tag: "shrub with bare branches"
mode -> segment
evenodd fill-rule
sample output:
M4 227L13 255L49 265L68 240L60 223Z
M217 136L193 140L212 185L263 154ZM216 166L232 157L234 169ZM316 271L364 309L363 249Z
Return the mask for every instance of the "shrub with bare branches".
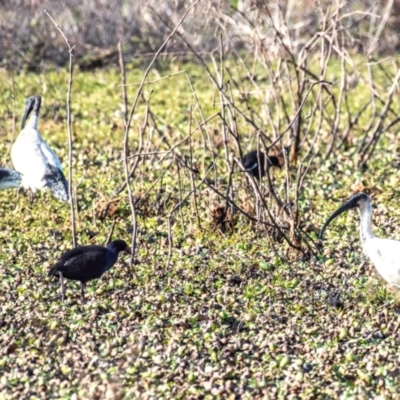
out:
M57 36L48 20L43 16L43 9L47 9L76 47L75 61L84 69L119 63L117 45L120 40L124 44L126 61L151 54L163 43L169 32L165 25L160 22L158 17L176 24L188 2L174 0L116 0L111 2L103 0L66 0L62 2L29 0L20 0L11 2L0 1L0 55L5 65L33 70L52 64L61 65L68 63L68 57L62 49L62 40ZM297 54L303 49L314 50L320 36L337 30L348 51L353 50L367 54L378 52L388 54L396 50L399 45L397 18L400 1L375 2L371 5L368 1L340 3L326 0L316 1L307 0L283 3L275 1L253 0L227 1L208 0L201 2L191 13L180 29L197 52L210 52L219 47L219 36L223 34L225 51L237 51L241 49L257 54L263 47L276 54L282 50L276 35L281 35L281 44L286 44L291 52ZM170 41L164 51L170 54L187 57L192 55L183 49L179 41Z

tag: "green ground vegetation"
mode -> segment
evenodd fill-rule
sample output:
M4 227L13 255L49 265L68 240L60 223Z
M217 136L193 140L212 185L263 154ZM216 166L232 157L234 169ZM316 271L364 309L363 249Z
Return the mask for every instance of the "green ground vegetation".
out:
M375 398L395 398L400 388L399 349L400 311L396 294L390 291L363 256L358 235L358 216L354 211L337 219L327 231L324 246L316 255L296 253L280 238L275 238L265 226L252 222L233 210L222 222L215 215L224 200L203 184L192 194L200 179L194 181L168 150L177 143L176 152L204 177L215 160L209 179L225 194L229 174L223 142L221 119L211 117L222 110L220 94L203 69L191 64L174 63L153 70L132 120L129 143L132 156L141 145L140 161L131 182L138 218L137 255L131 268L125 255L102 279L87 284L87 303L81 304L78 282L67 282L66 303L60 301L58 279L46 276L51 265L72 243L69 208L43 193L30 206L28 197L13 190L1 192L0 223L0 399L45 398L286 398ZM133 227L127 191L115 194L124 181L122 101L119 70L107 70L74 73L72 100L74 145L73 156L74 188L76 195L78 242L104 244L114 222L114 238L130 240ZM357 167L357 149L374 107L370 107L351 132L346 145L324 159L331 127L326 121L309 129L318 133L316 149L298 199L300 224L314 241L326 217L346 198L359 188L373 194L375 234L400 239L399 171L399 142L395 127L383 135L365 171ZM26 97L38 93L43 99L39 128L46 141L54 148L68 172L68 147L66 123L67 74L64 70L39 74L1 72L3 85L0 94L1 160L11 167L9 152L13 136L17 135ZM230 93L238 106L268 133L267 110L274 115L278 108L271 97L267 104L238 65L227 66L226 78L237 84ZM246 174L233 173L232 190L236 202L255 217L255 198ZM347 106L356 114L370 92L361 79L348 91ZM237 124L243 151L253 149L258 134L237 114ZM132 102L144 71L127 66L128 102ZM377 67L373 85L383 98L392 81ZM277 193L284 193L285 168L270 170ZM333 92L338 92L340 65L334 63L328 68ZM257 66L258 87L267 90L270 84L267 72ZM168 215L188 195L171 217L172 251L169 255ZM236 144L228 134L229 159L238 156ZM305 118L313 107L315 96L309 96L303 108ZM289 163L288 175L295 181L298 166ZM196 129L203 119L211 118L204 129ZM311 140L301 146L301 154L307 153ZM280 131L286 125L282 112L279 123ZM360 76L367 76L367 69L359 65ZM331 103L326 103L326 113L334 113Z

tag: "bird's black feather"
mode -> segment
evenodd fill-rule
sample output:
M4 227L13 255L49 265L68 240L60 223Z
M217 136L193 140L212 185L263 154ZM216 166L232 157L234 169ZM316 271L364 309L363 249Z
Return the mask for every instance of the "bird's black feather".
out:
M50 189L56 198L61 201L68 201L69 197L68 190L68 183L62 171L58 168L50 164L47 164L47 172L44 178L46 184Z

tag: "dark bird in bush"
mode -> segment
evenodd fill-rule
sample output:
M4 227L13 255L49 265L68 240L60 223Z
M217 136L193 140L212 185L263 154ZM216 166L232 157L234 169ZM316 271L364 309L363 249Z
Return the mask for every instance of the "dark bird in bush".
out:
M81 293L82 301L84 301L84 287L87 281L99 278L115 264L118 258L120 252L131 254L131 249L124 240L114 240L106 247L98 245L90 245L78 247L64 252L54 266L49 270L49 276L59 276L61 284L61 292L62 302L65 298L65 288L63 278L80 281L81 285Z
M371 223L372 209L370 197L364 193L357 193L349 199L327 219L320 232L319 239L322 239L325 230L331 221L346 211L354 208L358 208L360 213L360 230L361 242L364 254L371 260L380 275L385 280L393 286L400 287L400 241L389 239L378 238L373 235L371 228Z
M266 173L266 168L273 166L281 168L281 164L279 158L273 155L266 157L265 152L257 152L257 150L253 150L248 153L244 156L242 160L242 164L244 169L242 172L247 172L252 174L256 179L260 179L260 177L264 177Z
M61 201L68 201L69 197L68 192L68 184L63 173L60 162L53 150L49 147L40 134L38 130L38 118L41 102L40 96L30 96L26 102L26 106L22 121L21 130L11 149L11 156L14 167L22 176L21 186L29 191L33 194L38 190L43 190L48 187L56 198ZM27 123L25 122L30 115L30 117Z
M21 175L16 171L11 169L0 167L0 189L17 188L19 188L21 183Z

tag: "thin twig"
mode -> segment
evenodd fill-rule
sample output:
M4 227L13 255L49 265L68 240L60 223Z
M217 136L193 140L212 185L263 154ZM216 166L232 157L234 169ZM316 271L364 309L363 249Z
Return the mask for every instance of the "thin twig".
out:
M136 212L135 203L133 199L132 190L130 183L130 173L128 165L129 149L128 139L132 119L146 80L152 67L162 51L167 44L175 34L180 26L183 22L191 9L192 9L197 5L200 0L196 0L190 7L188 7L183 15L169 35L159 48L145 71L141 82L137 90L135 98L128 115L128 119L125 121L124 144L124 148L123 152L124 160L126 184L133 221L132 244L131 243L132 249L131 264L133 263L133 259L136 251L136 241L137 231ZM124 82L121 83L125 86Z
M116 222L115 218L112 223L112 225L107 238L106 243L105 245L107 246L111 241L113 234Z
M146 81L145 84L153 84L163 80L177 75L186 73L187 75L187 71L186 70L182 70L175 73L172 73L161 77L151 81ZM138 83L124 84L126 86L135 86L140 85L143 83L141 82L136 82Z
M44 12L49 18L60 33L68 47L69 57L68 82L67 103L67 118L68 138L69 150L68 154L69 174L69 187L68 185L70 203L71 223L72 235L73 247L77 246L76 230L75 213L75 208L74 204L78 201L76 199L74 202L73 181L72 183L73 175L73 165L72 161L73 141L72 125L71 110L71 97L73 77L73 52L76 46L71 46L68 39L60 27L51 16L45 8Z
M122 94L121 92L123 103L123 115L124 121L126 121L128 116L127 114L128 112L128 100L127 93L126 89L123 89L127 86L126 83L126 77L125 66L123 56L122 46L121 42L118 43L119 63L120 71L121 75L122 89Z

